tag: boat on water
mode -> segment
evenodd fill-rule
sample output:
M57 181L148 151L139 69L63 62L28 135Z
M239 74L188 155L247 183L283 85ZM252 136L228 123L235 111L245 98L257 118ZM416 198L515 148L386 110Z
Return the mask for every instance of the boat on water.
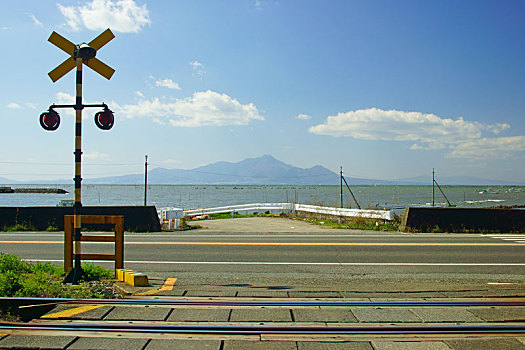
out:
M498 191L496 191L490 188L486 189L478 192L480 193L478 194L500 194L500 192Z

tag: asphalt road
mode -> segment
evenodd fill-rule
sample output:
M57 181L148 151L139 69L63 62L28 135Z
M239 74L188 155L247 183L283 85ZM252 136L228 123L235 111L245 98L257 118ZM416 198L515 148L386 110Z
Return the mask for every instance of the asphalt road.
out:
M245 219L207 221L199 222L203 229L168 233L125 233L125 267L140 271L160 280L169 277L176 277L178 286L209 289L232 286L274 289L395 291L404 290L424 290L482 288L488 284L525 289L525 235L437 234L406 234L393 232L381 233L369 231L335 230L287 219L251 218ZM63 233L0 233L0 252L16 254L25 259L48 261L59 264L63 258ZM112 245L93 243L82 244L84 253L111 253Z

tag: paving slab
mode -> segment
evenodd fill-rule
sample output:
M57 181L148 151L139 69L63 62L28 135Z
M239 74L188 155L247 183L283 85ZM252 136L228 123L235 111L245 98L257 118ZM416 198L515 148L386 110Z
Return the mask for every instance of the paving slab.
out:
M186 291L184 290L168 290L164 291L159 291L153 294L153 295L158 296L179 296L179 297L184 295Z
M229 318L230 313L231 309L197 309L193 308L185 309L174 308L173 311L168 318L167 321L178 322L192 321L193 322L227 322Z
M18 335L10 335L0 340L0 349L64 349L77 338L74 336L40 336Z
M315 309L293 309L292 311L294 316L295 322L345 322L349 323L358 322L358 321L349 308L345 309L323 308L322 307Z
M148 344L144 350L170 350L174 349L187 350L219 350L221 346L221 340L194 340L164 339L152 339Z
M134 307L116 306L103 320L133 320L156 321L162 321L166 319L171 310L170 308L144 307Z
M494 322L506 322L510 321L517 322L521 322L525 321L525 307L502 307L480 308L473 308L468 310L485 321Z
M523 350L525 347L525 345L516 338L500 338L498 339L471 339L449 340L444 341L453 349L456 350L476 350L480 349L509 350Z
M105 338L85 337L78 339L69 346L67 348L68 350L72 349L109 350L120 350L124 349L129 350L139 350L143 349L146 344L148 340L146 339Z
M504 297L524 297L525 295L525 290L521 289L513 289L509 290L491 290L492 293L499 297L503 296Z
M375 350L450 350L449 346L443 342L439 341L391 341L372 341L372 344Z
M87 320L102 320L105 315L114 307L112 306L102 306L95 309L90 310L82 311L81 307L85 306L69 304L67 305L58 305L48 313L46 314L44 318L55 319L64 319Z
M421 322L421 319L417 317L414 313L409 310L400 308L355 308L351 309L353 313L359 321L364 322L368 322L381 323L383 322L396 323Z
M231 313L230 321L233 322L290 322L292 321L290 309L278 308L259 308L257 309L233 309Z
M475 297L479 298L488 297L496 297L496 294L488 290L472 290L470 291L444 291L443 294L448 298L462 298Z
M413 312L420 318L425 322L484 322L482 319L476 316L472 313L466 309L460 308L428 308L411 308L412 313Z
M446 296L440 292L355 292L341 292L345 298L359 298L382 299L416 299L427 298L442 298Z
M252 341L230 340L225 340L223 350L260 350L297 350L297 343L294 341Z
M289 291L288 293L291 298L343 298L342 294L336 291Z
M267 298L265 297L272 298L288 298L288 292L284 291L262 291L242 290L237 293L238 298L239 297L262 297Z
M218 291L214 290L209 291L205 290L188 290L184 296L189 297L232 297L236 296L237 291L233 290L222 290Z
M338 350L342 349L347 350L347 349L352 350L374 350L370 342L349 342L345 341L341 342L321 342L315 341L309 342L305 342L297 342L298 350Z

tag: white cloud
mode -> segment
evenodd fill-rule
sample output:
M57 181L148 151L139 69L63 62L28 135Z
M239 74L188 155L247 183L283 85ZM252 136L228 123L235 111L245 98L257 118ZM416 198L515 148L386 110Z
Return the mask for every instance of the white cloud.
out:
M193 72L193 73L201 77L206 73L204 66L202 63L195 60L196 61L191 61L188 63L192 66Z
M300 114L295 117L297 119L303 120L307 120L311 119L311 116L304 114Z
M43 27L43 23L38 20L34 15L35 14L29 13L29 16L32 18L33 22L34 25L39 27Z
M309 133L339 137L352 137L356 139L391 141L408 141L413 143L410 149L415 150L444 149L449 151L449 156L454 157L476 158L476 154L480 155L484 154L493 157L511 152L521 151L525 150L522 144L522 137L487 137L482 134L497 135L511 126L503 123L489 124L466 121L462 118L455 119L443 118L433 114L426 114L418 112L408 112L393 110L387 111L375 108L343 112L335 116L328 116L325 123L314 126L309 129ZM493 147L493 152L486 152L486 147Z
M25 103L26 107L27 107L31 109L35 109L37 108L37 104L29 102L27 102Z
M22 107L18 104L13 102L10 103L8 103L7 106L9 109L19 109Z
M137 90L135 93L136 96L140 98L145 98L145 96L141 91Z
M156 122L161 123L165 120L171 125L177 127L191 127L214 126L237 125L246 125L253 120L264 120L263 116L259 115L257 108L253 103L243 105L235 99L227 95L208 90L204 92L196 92L190 97L182 99L178 99L173 102L164 102L157 98L150 100L142 100L134 105L123 105L113 104L115 112L127 118L140 117L150 117Z
M161 125L166 125L166 122L165 122L158 118L154 117L153 116L152 121L155 123Z
M54 103L58 105L74 105L76 101L75 100L75 96L64 92L57 92L55 95L55 99ZM74 116L76 111L72 108L62 108L64 109L59 109L55 110L61 115L64 114ZM90 109L85 109L83 113L82 119L87 119L92 118L97 111L95 108L94 110ZM93 103L83 100L83 104L99 104L100 102Z
M168 78L167 79L157 80L155 82L156 86L169 88L170 89L174 89L179 90L181 89L179 85L179 84Z
M73 95L63 92L58 92L55 94L56 102L57 100L56 104L75 104L75 98Z
M453 158L460 158L481 159L508 158L511 153L525 151L525 136L514 136L510 137L484 138L469 141L458 144L456 148L451 153L449 156Z
M89 160L109 160L110 158L110 156L109 155L105 153L94 152L91 152L87 153L83 153L83 158Z
M149 12L145 4L141 6L137 5L134 0L93 0L82 6L64 6L58 3L57 5L60 11L65 18L68 26L74 31L78 31L83 26L90 30L97 31L109 28L117 32L128 33L137 33L146 25L151 23L149 16Z
M255 0L254 6L256 10L262 10L263 4L264 3L260 0Z

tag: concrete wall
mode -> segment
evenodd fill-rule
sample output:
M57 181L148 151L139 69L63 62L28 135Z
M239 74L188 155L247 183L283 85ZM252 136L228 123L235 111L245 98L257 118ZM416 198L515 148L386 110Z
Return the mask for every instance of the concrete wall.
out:
M500 232L525 232L525 209L500 209L478 208L449 208L415 207L406 207L402 223L400 230L404 231L408 231L412 230L416 231L431 232L437 228L441 231L450 232L466 232L464 231L487 232L493 231Z
M33 226L38 230L44 230L50 226L56 227L62 231L64 227L64 215L73 215L73 207L0 207L0 229L18 224L24 224ZM124 215L124 230L128 231L143 232L157 232L161 230L160 224L155 206L110 206L106 207L102 206L87 206L82 208L82 215ZM107 228L98 227L102 230Z

